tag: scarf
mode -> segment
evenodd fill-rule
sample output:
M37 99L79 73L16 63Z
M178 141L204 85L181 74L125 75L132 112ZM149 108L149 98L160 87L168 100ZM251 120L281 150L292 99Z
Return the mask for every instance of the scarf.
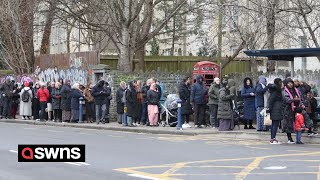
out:
M285 91L288 93L290 98L293 99L293 96L289 89L286 87L285 86ZM298 97L301 98L298 90L296 90L298 89L294 87L294 89ZM294 100L291 104L292 111L294 111Z

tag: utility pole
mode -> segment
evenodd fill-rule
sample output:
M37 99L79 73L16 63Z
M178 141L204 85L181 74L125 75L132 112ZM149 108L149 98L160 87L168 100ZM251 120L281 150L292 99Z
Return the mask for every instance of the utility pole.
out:
M302 48L306 48L307 44L307 40L306 36L299 36L300 42L301 42L301 46ZM306 65L307 67L306 57L302 57L302 66L301 68L304 75L306 74Z
M218 49L216 58L217 62L217 64L221 64L222 47L222 30L223 26L222 28L223 16L223 6L224 0L218 0Z

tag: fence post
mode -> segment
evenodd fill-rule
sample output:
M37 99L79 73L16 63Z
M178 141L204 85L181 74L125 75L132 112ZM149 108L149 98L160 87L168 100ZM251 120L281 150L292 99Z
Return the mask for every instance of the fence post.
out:
M177 99L178 107L178 125L177 130L182 130L182 113L181 115L182 111L181 113L182 100L180 98L178 101Z

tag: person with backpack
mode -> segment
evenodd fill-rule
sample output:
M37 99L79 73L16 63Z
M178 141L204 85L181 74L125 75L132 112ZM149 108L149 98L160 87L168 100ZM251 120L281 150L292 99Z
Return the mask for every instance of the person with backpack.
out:
M30 120L32 115L32 103L33 95L32 91L29 86L30 86L29 82L25 82L24 84L24 88L21 90L20 95L20 116L22 116L22 119L25 120Z
M124 95L126 91L126 83L123 81L121 81L120 84L120 86L116 93L117 112L117 120L118 124L123 124L125 126L128 124L125 122L124 111L125 96Z

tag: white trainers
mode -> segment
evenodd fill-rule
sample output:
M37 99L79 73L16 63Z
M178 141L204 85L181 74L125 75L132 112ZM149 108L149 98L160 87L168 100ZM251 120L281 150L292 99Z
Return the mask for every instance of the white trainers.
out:
M294 141L290 141L289 139L288 144L295 144L295 142Z
M270 144L275 145L282 144L280 142L275 139L271 139L270 142Z
M186 125L187 128L191 128L191 127L187 122Z
M25 118L23 117L20 119L25 120Z
M202 128L203 128L207 127L204 125L199 126Z

